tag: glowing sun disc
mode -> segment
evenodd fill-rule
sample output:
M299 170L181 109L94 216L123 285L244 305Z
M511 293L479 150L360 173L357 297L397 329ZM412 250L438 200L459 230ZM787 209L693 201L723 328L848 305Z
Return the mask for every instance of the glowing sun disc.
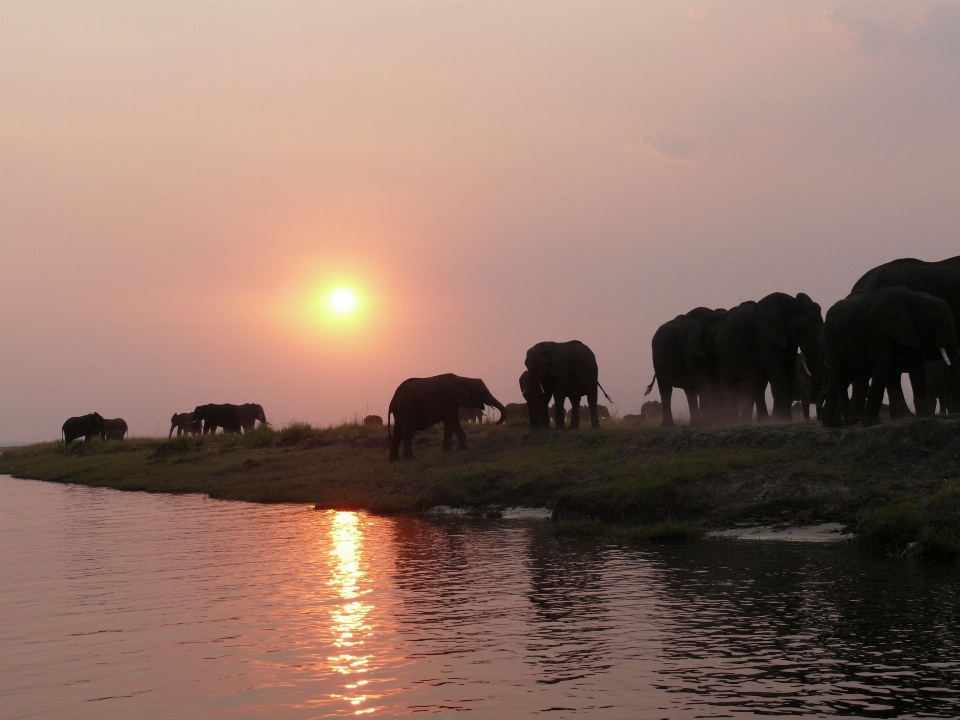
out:
M330 305L334 311L343 314L348 313L353 310L356 304L356 299L354 295L350 290L344 289L338 289L330 296Z

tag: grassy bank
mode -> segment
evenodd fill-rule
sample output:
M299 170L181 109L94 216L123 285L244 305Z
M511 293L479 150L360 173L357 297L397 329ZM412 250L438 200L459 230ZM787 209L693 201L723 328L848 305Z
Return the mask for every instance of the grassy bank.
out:
M54 443L7 449L0 456L0 471L19 477L152 492L201 493L217 498L265 502L303 502L326 508L364 509L380 513L420 512L436 504L475 509L522 505L554 508L557 532L584 535L615 527L639 541L689 540L708 528L746 520L784 522L836 521L857 526L869 545L894 551L918 542L924 556L951 556L951 532L960 536L960 492L951 489L960 477L960 421L932 419L845 430L823 430L814 423L777 427L748 427L698 431L645 428L613 421L599 431L531 433L525 426L468 425L469 451L442 453L440 428L418 434L415 444L416 460L388 464L386 430L352 425L321 429L297 424L279 431L265 429L246 435L220 435L202 438L146 439L64 446Z

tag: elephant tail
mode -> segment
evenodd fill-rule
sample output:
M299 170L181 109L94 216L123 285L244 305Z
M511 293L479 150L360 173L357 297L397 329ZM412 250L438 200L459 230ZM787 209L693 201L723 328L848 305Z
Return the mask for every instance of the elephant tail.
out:
M651 393L654 384L656 380L656 373L651 381L651 382L646 388L644 395L644 397L645 397Z
M391 416L393 413L392 407L388 409L387 422L386 426L387 426L388 439L391 438Z
M603 388L598 381L597 384L600 389L603 393L608 402L612 403L610 404L615 404L615 403L612 399L606 392Z

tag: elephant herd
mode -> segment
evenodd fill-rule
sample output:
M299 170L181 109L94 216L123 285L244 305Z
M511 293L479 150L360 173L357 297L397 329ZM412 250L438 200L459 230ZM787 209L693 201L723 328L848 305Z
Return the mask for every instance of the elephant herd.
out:
M253 402L242 405L224 404L220 405L210 404L198 406L191 413L177 413L172 416L168 439L176 429L178 437L182 435L215 433L218 427L229 433L252 432L258 422L268 426L262 406ZM62 426L62 436L66 446L76 439L83 437L87 443L95 437L99 437L103 440L123 440L128 431L127 423L122 419L105 419L97 412L82 416L69 418Z
M662 426L674 426L672 395L675 388L685 392L693 427L751 422L791 422L797 402L806 419L813 404L823 425L877 424L884 393L889 395L891 419L909 415L900 385L903 372L909 373L918 415L932 415L939 401L941 413L960 413L960 256L938 262L901 259L874 268L857 281L849 296L834 304L823 317L821 307L803 292L793 297L780 291L729 309L696 308L661 325L652 338L652 355L655 374L645 394L657 383L662 401L645 403L640 416L626 416L624 420L660 417ZM496 407L501 414L497 424L526 416L534 429L554 428L578 428L581 413L589 413L592 428L599 427L598 389L610 400L598 381L598 365L592 350L578 340L564 343L542 342L528 349L519 383L525 403L502 405L479 379L449 375L408 379L398 387L389 405L387 420L391 461L412 457L413 434L442 421L444 425L443 450L450 450L454 433L462 450L467 442L460 420L479 419L485 406ZM767 411L767 387L773 399L772 411ZM569 417L565 411L565 400L572 402Z
M177 413L172 416L168 437L172 437L173 431L177 430L177 436L185 435L215 434L219 427L226 433L248 433L254 430L258 421L263 425L268 425L262 405L254 403L248 403L243 405L225 404L209 404L198 406L191 413Z
M884 393L888 394L891 419L910 415L901 389L901 375L908 372L918 415L932 415L938 402L941 412L960 413L960 256L937 262L901 258L872 269L857 281L849 296L834 304L823 317L821 307L803 292L795 296L777 292L726 310L698 307L661 325L652 338L654 377L645 394L657 383L661 401L644 403L640 416L626 416L624 420L660 418L662 426L674 426L672 398L674 388L685 392L692 426L790 420L798 400L806 419L813 404L823 425L877 424ZM449 374L405 380L396 390L386 413L391 461L412 457L413 434L440 422L444 424L443 449L449 451L455 434L462 449L467 445L461 421L480 421L485 406L499 409L497 424L526 417L534 430L552 427L578 429L581 414L589 414L593 429L610 413L598 401L598 389L612 402L600 384L596 355L583 342L539 342L527 351L519 384L525 403L502 405L481 380ZM202 404L191 412L172 415L169 435L248 432L267 422L262 405ZM123 419L107 420L95 413L66 420L62 429L65 444L80 437L122 440L128 429ZM383 426L382 417L368 414L362 424ZM774 402L768 413L766 397L768 386Z
M684 391L689 405L691 425L718 425L769 419L765 394L768 386L773 399L772 417L775 421L789 422L793 403L799 400L807 418L810 404L816 404L823 425L877 424L884 391L889 395L891 418L909 415L901 388L901 373L909 373L917 415L932 415L939 401L941 413L960 411L960 358L957 339L960 332L960 256L935 263L903 258L870 270L855 284L850 295L834 304L823 318L820 306L805 294L773 293L756 302L748 301L728 310L699 307L662 325L653 336L652 349L655 376L646 393L657 383L662 403L662 425L673 426L672 394L675 387Z

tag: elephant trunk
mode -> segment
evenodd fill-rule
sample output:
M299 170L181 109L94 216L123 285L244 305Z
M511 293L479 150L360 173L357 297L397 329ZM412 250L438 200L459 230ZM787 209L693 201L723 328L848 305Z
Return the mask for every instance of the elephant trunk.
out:
M506 417L505 412L505 407L491 395L487 404L495 408L500 412L500 416L496 423L498 425L504 422Z

